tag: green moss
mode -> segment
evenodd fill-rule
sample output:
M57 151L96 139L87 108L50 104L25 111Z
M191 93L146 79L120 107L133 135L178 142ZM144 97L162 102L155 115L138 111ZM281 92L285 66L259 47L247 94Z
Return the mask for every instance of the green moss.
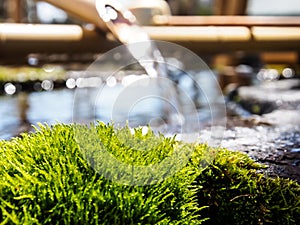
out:
M100 123L89 127L76 125L40 126L36 132L31 134L24 134L19 138L15 138L9 141L0 141L0 220L2 224L298 224L300 220L300 189L298 184L289 180L279 178L275 179L267 178L259 172L264 168L244 154L219 148L212 148L203 144L187 144L161 136L155 136L151 130L144 134L141 129L137 129L133 133L129 128L115 129L110 125ZM124 184L107 179L103 169L99 152L103 147L118 160L127 164L139 166L150 166L173 155L181 160L173 161L174 165L180 164L185 157L189 159L183 167L176 167L176 173L172 176L167 176L163 173L153 180L144 180L148 185L133 186ZM105 172L126 178L126 174L114 174L114 168L106 168ZM137 173L135 179L146 176L142 173ZM100 139L97 143L89 139ZM82 148L89 144L87 149Z
M204 204L209 205L206 211L201 213L210 218L207 224L246 224L299 224L300 220L300 186L295 182L288 179L276 178L266 178L263 174L258 172L262 170L262 166L256 163L244 154L231 152L225 149L219 149L218 153L212 164L206 167L196 179L198 187L202 187L198 191L198 196L199 206Z
M201 219L198 213L199 209L197 205L195 191L191 181L192 173L184 169L176 175L159 183L143 186L129 186L110 181L95 171L84 159L74 136L74 126L62 125L57 125L51 128L42 126L37 133L29 135L25 134L20 138L16 138L10 141L0 141L0 175L1 179L0 186L0 218L3 223L14 224L146 224L201 224ZM117 154L127 150L121 147L122 143L112 143L113 138L117 131L110 126L99 124L96 128L103 143L112 145L111 150ZM160 148L163 156L164 148ZM126 127L123 132L129 132ZM138 131L135 136L140 136ZM127 137L129 142L131 137Z

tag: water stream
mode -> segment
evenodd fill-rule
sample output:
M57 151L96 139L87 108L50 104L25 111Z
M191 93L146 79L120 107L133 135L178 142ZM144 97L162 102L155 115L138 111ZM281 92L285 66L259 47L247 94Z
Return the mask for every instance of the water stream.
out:
M184 122L184 119L177 91L176 91L174 82L170 82L167 65L165 60L155 42L150 40L150 38L146 32L139 25L134 15L125 7L121 3L114 1L108 1L98 0L96 3L96 7L99 15L106 24L109 30L121 43L125 44L128 51L141 66L149 77L157 82L158 90L161 94L161 95L176 112L165 105L164 108L164 120L173 129L177 127L181 127Z
M145 70L150 77L159 77L157 76L167 77L167 70L164 59L161 53L157 47L154 42L151 42L150 38L146 32L139 26L135 17L131 12L118 2L114 1L109 1L97 0L96 3L96 7L99 15L106 24L108 29L121 43L125 44L129 51L132 55L140 64ZM143 42L143 48L133 44Z

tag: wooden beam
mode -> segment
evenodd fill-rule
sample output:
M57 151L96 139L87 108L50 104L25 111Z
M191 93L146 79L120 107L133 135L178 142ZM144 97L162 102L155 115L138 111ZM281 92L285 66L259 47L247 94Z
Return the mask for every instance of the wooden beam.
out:
M273 64L271 63L279 64L277 63L284 64L295 64L299 63L299 54L296 52L278 52L274 51L276 52L265 52L260 54L260 57L263 62Z

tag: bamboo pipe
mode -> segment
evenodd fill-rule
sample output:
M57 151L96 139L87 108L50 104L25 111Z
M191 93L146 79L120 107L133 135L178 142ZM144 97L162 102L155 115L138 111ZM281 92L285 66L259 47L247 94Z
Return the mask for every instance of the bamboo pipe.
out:
M77 25L52 25L30 24L20 24L4 23L0 25L0 38L1 42L10 41L64 41L78 41L82 39L83 35L83 31L81 27Z
M14 24L0 24L0 60L3 62L9 61L10 63L16 61L25 61L28 54L34 53L43 54L66 54L73 55L87 53L104 53L119 45L118 42L109 40L103 35L99 35L99 33L95 31L86 29L78 25L42 25Z
M169 26L163 27L149 26L144 28L148 33L152 39L174 42L183 46L198 54L202 54L227 53L237 51L262 52L265 51L300 51L300 47L299 43L300 39L300 26L295 30L293 29L291 34L285 27L272 27L270 31L272 35L266 35L266 33L261 33L266 27L256 27L252 30L246 27L228 27L224 26L214 27L209 26L205 27L181 27ZM57 53L66 54L97 53L103 53L119 45L118 42L109 40L104 36L94 31L85 29L77 25L38 25L18 24L20 29L16 29L16 24L0 24L0 57L2 62L9 58L14 60L24 57L31 53L41 53L50 54ZM275 37L275 30L277 36Z
M172 26L248 26L246 27L255 26L300 26L300 16L278 16L274 17L268 16L175 16L157 15L153 17L154 25L167 26L167 25Z
M257 41L279 41L283 42L294 41L300 41L300 27L269 27L255 26L251 28L243 26L190 26L186 27L182 26L144 26L143 28L149 35L151 39L178 42L188 42L192 41L201 43L202 42L248 42L252 40ZM102 36L92 30L87 30L78 25L58 25L26 24L0 23L0 43L5 44L6 42L17 41L23 42L30 41L41 41L50 42L54 41L65 42L71 41L75 42L83 40L87 34L94 36Z
M102 29L102 30L107 31L107 28L105 24L99 16L95 6L95 0L42 0L53 5L57 7L86 22L94 24Z
M96 0L42 0L49 3L57 7L62 9L68 13L86 22L92 23L101 28L101 30L108 31L106 24L99 17L99 15L96 9L96 3L95 5ZM152 24L152 16L155 14L166 15L170 15L170 9L168 5L165 1L159 0L154 0L150 1L134 1L128 4L128 9L136 14L138 21L142 24ZM107 1L109 5L112 1ZM119 4L117 0L114 3ZM101 0L104 2L107 0Z
M280 27L282 28L276 27L257 27L255 26L251 28L253 36L254 39L260 41L274 41L278 40L293 41L300 41L300 27Z
M143 27L152 39L170 41L181 41L185 42L194 41L198 42L205 41L224 42L237 41L246 42L252 39L256 41L279 41L283 42L294 41L300 41L300 27L266 27L256 26L249 28L242 26L191 26L187 27L179 26L161 26L157 27L153 26Z
M222 41L248 41L251 39L251 35L250 31L247 27L235 26L236 27L222 26L216 27L210 26L196 26L184 27L160 26L156 27L152 26L145 26L144 29L149 35L151 39L159 40L172 41L180 41L187 42L192 41L196 42L207 41L211 41L215 42Z
M249 41L251 37L250 30L246 27L239 27L237 26L233 27L225 26L213 27L209 26L197 27L165 27L161 26L157 27L149 26L144 26L143 29L149 34L150 38L157 40L176 41L195 41L199 42L204 41ZM83 31L81 27L77 25L50 25L16 24L10 24L0 24L0 38L1 42L10 41L57 41L61 40L62 42L67 41L78 41L82 39L83 35Z

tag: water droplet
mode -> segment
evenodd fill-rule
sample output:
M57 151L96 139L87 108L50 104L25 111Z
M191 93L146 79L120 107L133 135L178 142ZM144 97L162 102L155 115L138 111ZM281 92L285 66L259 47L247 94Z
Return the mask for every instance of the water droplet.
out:
M40 82L35 82L33 86L34 90L37 91L42 91L42 87Z
M101 78L97 77L89 77L87 78L78 78L75 82L75 84L72 84L72 81L69 82L71 86L74 85L78 87L79 88L84 88L99 87L102 83L102 82Z
M108 87L114 87L117 83L117 81L115 77L109 77L108 79L107 77L106 83Z
M253 68L247 65L241 64L242 65L238 65L235 69L237 73L245 74L249 74L253 73Z
M4 89L6 93L6 94L11 95L15 94L16 90L16 86L11 83L7 83L6 85L5 83Z
M53 81L48 80L44 80L41 85L44 90L49 91L53 90L54 85L53 82Z
M279 72L275 69L268 69L268 71L267 69L263 75L264 80L267 81L271 81L275 80L279 78Z
M292 166L298 166L300 164L300 160L295 160L292 164Z
M32 66L37 66L39 63L39 59L37 57L33 56L29 56L28 59L28 64Z
M76 80L72 78L69 78L66 82L66 87L70 89L72 89L76 87Z
M120 53L115 53L113 56L116 61L117 59L117 61L121 59L121 57L122 57Z
M146 135L149 131L149 127L145 126L143 126L142 129L142 135Z
M291 78L295 75L295 71L293 69L289 68L285 68L282 72L282 75L286 78Z
M77 82L75 83L78 88L83 88L82 81L83 83L83 78L79 78L75 81Z

